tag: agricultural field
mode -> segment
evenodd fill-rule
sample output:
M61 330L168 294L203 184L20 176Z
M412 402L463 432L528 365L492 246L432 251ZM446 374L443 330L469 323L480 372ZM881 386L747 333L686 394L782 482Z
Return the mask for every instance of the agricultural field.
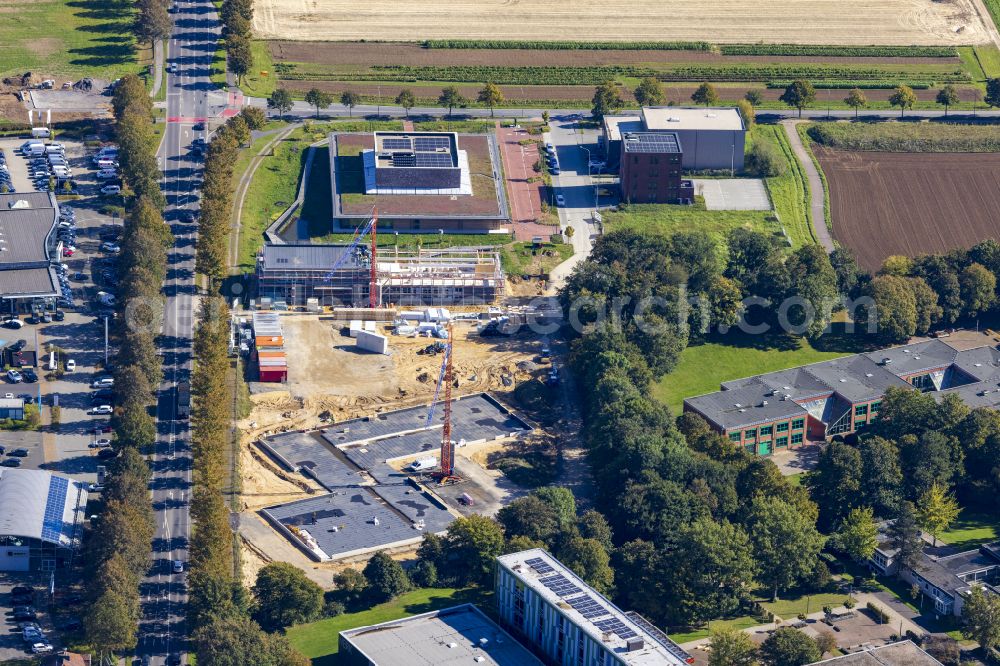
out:
M749 4L732 0L720 0L710 5L673 0L640 0L610 4L605 0L537 0L526 7L506 0L430 0L402 3L397 0L372 0L361 5L345 0L257 0L254 16L253 32L260 38L311 41L356 41L375 38L390 41L433 39L559 40L563 39L710 40L720 43L757 42L860 45L875 44L913 45L972 44L988 41L988 32L972 0L937 2L930 0L886 0L876 3L865 0L779 0ZM609 12L616 17L611 27L608 21Z
M700 82L713 81L723 102L741 99L750 88L760 91L763 108L784 107L778 99L788 80L807 77L818 87L817 106L843 107L847 88L863 87L873 107L886 107L894 86L904 83L915 89L918 97L917 107L933 105L938 86L948 82L956 87L962 108L982 98L982 83L988 75L1000 75L1000 53L994 45L927 47L839 47L754 44L715 45L699 42L667 43L596 43L492 42L356 43L334 42L305 43L278 40L255 46L255 73L248 76L247 87L254 94L267 95L276 83L300 95L314 87L336 94L352 89L368 102L390 103L404 87L413 90L419 105L433 104L444 85L455 85L466 100L474 100L484 81L498 83L508 106L589 106L595 85L609 79L618 82L625 102L633 103L632 91L641 77L654 76L663 82L667 101L685 105Z
M64 0L0 0L0 76L21 75L30 71L37 75L70 79L85 76L113 79L126 73L136 72L151 60L148 45L138 46L132 34L131 11L113 0L91 0L87 2L68 2Z
M862 268L876 271L887 256L938 253L971 246L984 239L1000 237L1000 222L993 213L1000 207L1000 153L904 153L845 151L816 146L814 150L828 181L833 234L837 240L854 251Z

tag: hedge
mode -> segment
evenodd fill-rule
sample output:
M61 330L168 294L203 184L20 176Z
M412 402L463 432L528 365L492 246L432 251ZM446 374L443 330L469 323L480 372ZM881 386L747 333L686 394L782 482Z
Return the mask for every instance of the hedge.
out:
M731 56L815 56L844 57L958 57L957 49L953 47L939 46L848 46L781 44L736 44L719 46L718 50L721 54Z
M622 42L610 41L591 42L587 41L538 41L516 40L425 40L423 46L430 49L500 49L505 50L516 49L539 50L671 50L708 51L714 49L708 42L696 41L626 41Z

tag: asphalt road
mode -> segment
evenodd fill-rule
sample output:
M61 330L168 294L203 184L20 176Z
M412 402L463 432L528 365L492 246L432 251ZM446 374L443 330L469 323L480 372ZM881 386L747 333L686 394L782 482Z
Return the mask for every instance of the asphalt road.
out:
M164 291L166 300L159 346L163 359L164 380L160 387L157 415L158 439L151 461L152 475L151 489L156 525L150 570L142 586L143 611L137 652L140 657L148 656L150 664L162 664L172 655L183 656L188 648L184 616L187 599L185 573L172 573L173 560L187 563L190 528L191 460L187 422L176 418L174 392L177 382L189 380L195 304L194 261L196 226L178 222L178 209L197 209L203 161L191 157L190 152L194 138L207 138L204 130L194 131L194 125L204 122L209 112L210 64L221 29L211 0L177 0L174 4L174 28L169 43L169 62L178 66L167 75L167 126L159 156L163 173L161 186L169 204L165 216L177 240L168 257L168 271Z

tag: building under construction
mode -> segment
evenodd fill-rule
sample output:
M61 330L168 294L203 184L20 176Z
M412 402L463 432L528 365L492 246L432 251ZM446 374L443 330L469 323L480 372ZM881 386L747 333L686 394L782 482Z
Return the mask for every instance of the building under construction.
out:
M376 303L384 306L445 305L477 305L494 303L504 293L505 281L498 250L492 247L404 250L396 248L379 247L375 275ZM343 306L362 307L370 305L371 251L365 244L326 245L265 245L256 261L257 298L270 298L275 307L305 305L307 299L316 298L321 306Z

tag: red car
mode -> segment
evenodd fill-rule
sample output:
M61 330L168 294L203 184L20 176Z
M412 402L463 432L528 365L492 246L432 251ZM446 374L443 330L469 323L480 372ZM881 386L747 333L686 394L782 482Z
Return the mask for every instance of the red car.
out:
M62 255L64 257L71 257L74 255L75 251L74 249L65 248Z

